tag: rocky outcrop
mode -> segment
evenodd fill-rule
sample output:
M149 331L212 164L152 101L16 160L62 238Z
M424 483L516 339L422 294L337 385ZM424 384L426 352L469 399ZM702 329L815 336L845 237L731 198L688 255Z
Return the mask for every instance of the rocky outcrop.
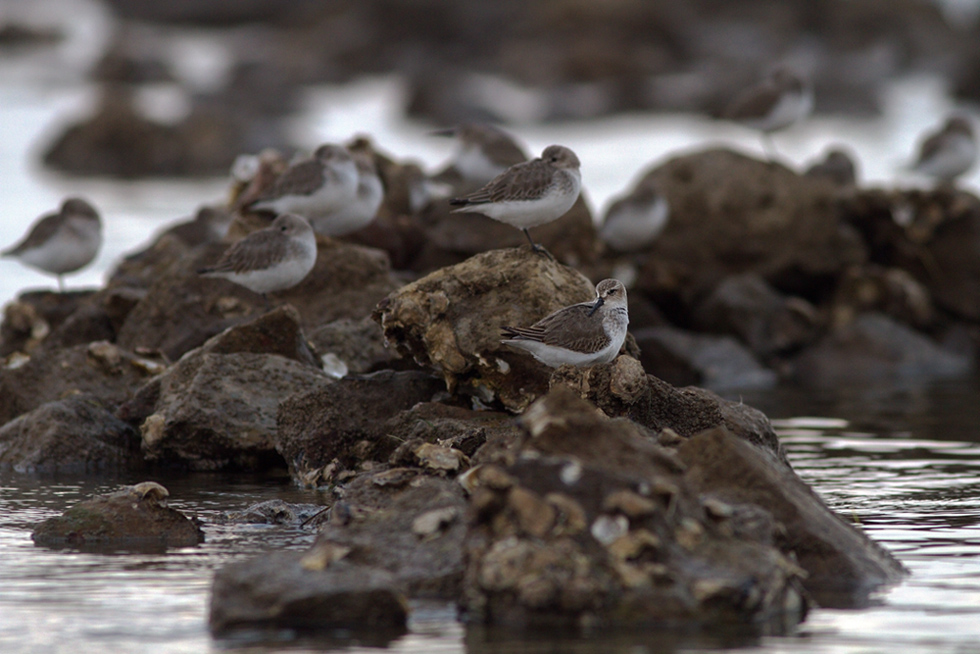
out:
M806 573L774 546L772 530L744 530L740 514L730 505L700 497L685 479L685 467L672 453L657 444L643 428L627 420L607 418L567 388L558 388L531 406L521 420L528 434L520 458L506 468L489 465L474 471L466 552L467 565L461 604L470 620L509 626L578 626L595 621L616 625L747 623L778 628L802 620L808 602L800 584Z
M76 394L63 399L49 402L5 424L0 430L0 469L9 468L22 473L96 473L137 467L143 462L139 450L139 433L107 410L99 400L90 395Z
M282 402L278 411L275 447L286 462L294 479L302 485L316 486L334 481L334 475L344 470L355 469L365 461L384 461L402 442L387 429L386 423L392 416L421 402L428 402L445 388L442 382L429 374L417 371L382 371L371 375L347 377L336 382L311 384L312 388L296 392Z
M385 337L402 355L413 357L420 365L434 370L443 377L450 392L471 394L487 404L497 401L510 410L520 411L546 389L549 370L531 357L500 344L503 325L529 325L559 308L595 298L594 285L579 273L525 248L487 251L456 265L443 268L398 290L380 303L374 315L383 328Z
M286 307L265 315L251 323L228 330L181 358L179 362L144 386L132 401L120 409L119 416L140 428L143 453L148 460L174 462L196 469L210 470L227 468L254 469L282 463L276 451L276 416L281 400L305 388L328 382L305 343L295 310Z
M150 376L160 371L161 367L159 363L137 356L110 343L96 342L63 349L41 349L17 366L0 369L0 424L47 403L77 392L90 394L111 410L128 400Z
M90 550L146 549L155 550L196 545L204 540L204 535L196 521L167 506L165 502L170 493L157 482L147 481L81 502L65 511L62 515L47 519L35 528L32 538L36 544L51 547L69 547Z

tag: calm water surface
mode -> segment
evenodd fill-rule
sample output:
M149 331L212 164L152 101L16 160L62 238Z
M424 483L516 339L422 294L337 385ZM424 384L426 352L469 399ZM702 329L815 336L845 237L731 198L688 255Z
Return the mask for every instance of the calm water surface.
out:
M858 610L815 610L791 636L750 639L718 635L599 633L578 639L552 634L529 637L467 629L456 623L451 605L416 604L408 634L386 645L391 652L455 652L633 654L734 649L747 652L976 652L980 643L980 389L970 384L946 384L925 389L895 389L861 397L857 390L819 396L786 389L743 399L771 414L796 470L836 509L894 552L912 572L907 581L876 596L869 608ZM220 475L153 477L170 488L172 505L204 521L206 544L159 554L95 554L35 548L29 537L33 525L90 495L142 479L42 478L6 473L0 475L0 645L1 652L236 652L377 651L377 643L370 647L346 640L295 640L288 632L271 638L211 639L205 624L212 571L224 564L270 550L305 548L314 536L308 531L278 526L228 526L215 522L220 513L274 497L293 502L319 502L316 492L295 489L287 479Z

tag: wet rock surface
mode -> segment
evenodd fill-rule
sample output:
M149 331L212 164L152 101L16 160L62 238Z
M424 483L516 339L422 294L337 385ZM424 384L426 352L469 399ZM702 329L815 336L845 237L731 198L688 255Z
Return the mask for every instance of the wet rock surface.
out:
M279 552L223 567L215 575L210 605L209 626L215 633L223 633L238 629L293 629L323 631L344 629L383 640L386 632L392 639L405 632L408 610L404 597L394 588L394 576L382 570L360 566L343 560L333 561L298 552Z
M139 467L143 461L139 450L139 434L134 428L118 419L97 399L91 395L77 394L64 399L48 402L0 427L0 468L11 468L17 472L30 473L95 473Z
M800 582L805 572L775 548L768 537L753 539L737 533L720 504L710 510L684 479L684 465L671 453L657 444L643 428L624 419L609 419L568 389L556 389L530 407L521 420L529 435L517 460L505 469L489 465L478 471L470 505L471 528L466 541L467 568L461 604L471 620L514 626L580 626L592 620L618 625L716 623L792 624L804 616L807 604Z
M161 549L192 546L204 541L204 535L196 521L165 505L169 492L161 485L150 480L81 502L65 511L62 515L47 519L35 528L31 538L37 545L102 550L125 549Z

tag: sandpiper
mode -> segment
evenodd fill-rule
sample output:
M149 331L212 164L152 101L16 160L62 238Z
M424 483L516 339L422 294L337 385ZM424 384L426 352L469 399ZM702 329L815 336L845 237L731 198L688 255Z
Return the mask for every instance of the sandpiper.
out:
M831 148L826 153L824 159L811 165L805 172L805 176L826 179L840 186L855 185L857 177L857 169L853 159L846 151L840 148Z
M636 252L649 246L663 230L667 223L669 215L669 206L667 200L650 184L641 184L631 193L613 202L606 211L599 232L600 239L614 250L621 252Z
M544 150L540 158L513 165L477 191L464 197L450 200L450 204L461 207L453 212L477 212L499 221L515 226L524 232L534 251L548 254L545 249L534 242L529 233L528 228L551 222L562 216L572 207L579 195L581 187L580 161L574 152L565 146L551 145Z
M367 153L355 153L354 156L358 177L356 192L352 200L331 212L312 217L310 222L315 232L328 236L343 236L366 226L375 218L384 198L384 188L373 161Z
M596 285L596 297L594 301L575 304L556 311L527 328L502 327L503 344L526 350L543 363L551 367L556 367L566 364L585 366L612 361L620 351L627 333L628 315L626 287L619 280L607 279Z
M790 126L808 116L813 108L813 93L808 83L801 77L787 68L779 67L772 71L766 79L740 93L726 110L725 116L760 132L765 150L770 160L774 159L775 149L771 133Z
M509 133L495 126L483 123L465 123L452 128L437 131L432 133L441 136L452 136L457 139L458 147L448 168L454 169L467 183L474 185L483 185L515 164L527 161L528 157L525 151Z
M355 161L346 148L331 143L318 147L313 156L291 164L275 181L266 193L250 203L247 208L257 211L269 211L277 214L294 213L309 219L330 213L354 200L357 190L359 176Z
M927 135L920 145L917 160L910 166L913 171L936 179L941 183L950 183L957 177L968 171L976 161L978 150L972 125L967 119L961 116L954 116L947 119L941 130Z
M201 275L226 279L262 295L291 288L303 280L313 268L317 257L316 235L305 218L294 214L282 214L275 219L269 227L253 232L227 249L216 265L198 271Z
M63 275L78 270L91 262L97 254L103 240L101 218L91 204L80 198L72 197L65 200L58 211L44 215L34 223L26 236L17 244L3 251L0 255L15 258L25 265L57 276L59 291L64 291Z

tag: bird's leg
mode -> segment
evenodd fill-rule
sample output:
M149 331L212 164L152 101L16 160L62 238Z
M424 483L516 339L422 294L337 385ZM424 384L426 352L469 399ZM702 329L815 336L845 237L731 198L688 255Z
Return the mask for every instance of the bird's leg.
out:
M542 254L554 262L554 258L548 250L543 246L534 242L527 228L522 228L523 232L527 238L531 246L532 251L539 254Z
M58 283L59 293L64 293L65 291L63 279L63 275L59 274L57 276Z

